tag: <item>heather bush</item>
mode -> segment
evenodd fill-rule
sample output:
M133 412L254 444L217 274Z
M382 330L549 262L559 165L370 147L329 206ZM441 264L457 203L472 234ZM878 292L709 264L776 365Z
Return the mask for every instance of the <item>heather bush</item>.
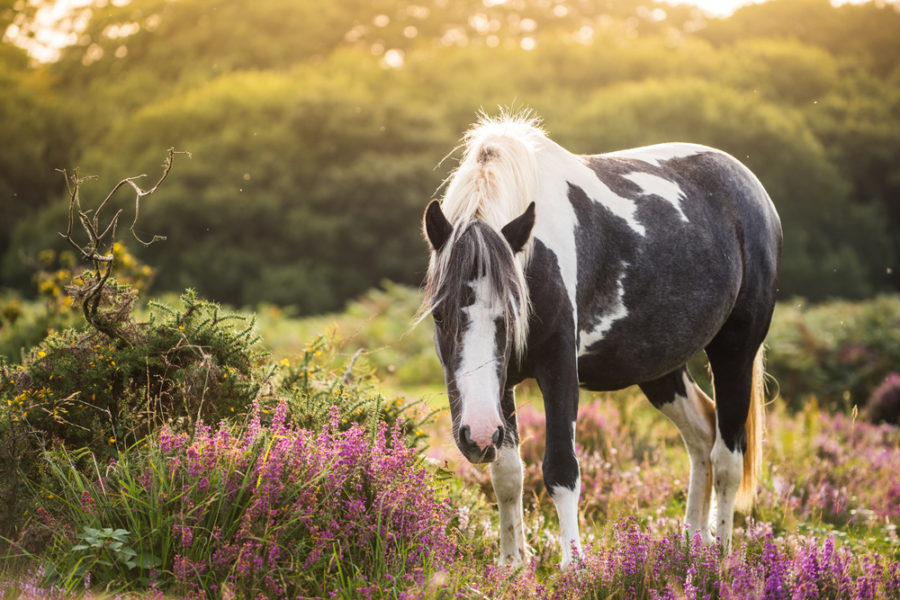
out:
M660 515L667 511L676 514L686 500L687 456L682 447L678 430L662 416L653 413L646 399L635 389L584 400L579 409L576 449L581 467L582 486L581 513L586 522L606 522L627 515ZM522 457L525 464L524 481L526 502L534 509L544 511L548 526L555 516L552 502L544 486L541 467L545 445L543 409L532 404L520 403L517 412ZM456 469L457 476L473 485L477 485L487 497L493 498L493 491L488 470L460 462ZM549 558L558 552L554 541L543 542L533 539L537 547L546 549ZM669 457L663 452L667 447L674 450ZM431 452L436 458L447 459L437 453ZM539 537L539 531L533 531L534 538Z
M892 371L872 394L867 404L865 413L868 420L877 423L882 422L900 426L900 374Z
M824 413L812 405L794 419L787 417L783 411L776 411L769 417L768 454L768 474L764 479L757 502L756 513L760 519L774 523L787 531L797 528L808 528L810 523L822 523L838 529L836 535L847 536L848 532L867 537L890 548L900 557L896 529L900 524L900 472L896 469L900 462L900 428L857 421L850 415Z
M337 408L331 411L330 421L318 432L298 428L287 422L287 407L282 403L267 426L261 423L258 410L244 429L199 427L193 438L164 426L159 434L122 452L118 459L87 474L76 468L78 458L62 451L49 461L50 485L41 490L40 521L53 538L44 582L77 590L87 581L120 589L155 589L216 597L268 597L386 595L421 585L435 564L451 564L456 557L455 540L448 533L452 515L449 506L438 497L432 477L426 471L417 452L405 444L401 425L380 424L372 435L357 424L343 430Z
M442 578L435 578L415 595L416 598L491 598L497 600L645 600L645 599L744 600L749 598L790 599L809 599L829 598L834 600L900 599L900 563L884 559L878 555L859 555L830 536L774 536L766 526L752 525L737 542L732 553L723 555L719 546L703 546L698 535L690 538L677 527L655 532L652 528L642 527L635 518L616 519L598 531L598 540L586 545L574 568L564 572L544 572L535 560L521 570L506 567L457 568L456 572ZM445 585L437 590L436 579Z
M751 515L736 514L736 527L745 527L750 517L770 524L777 535L799 532L821 536L832 535L861 554L877 551L900 560L900 542L895 531L900 524L900 476L895 465L900 464L900 429L856 421L850 416L825 414L812 405L796 416L789 416L783 408L774 407L770 410L766 463L756 504ZM582 401L575 447L580 458L582 483L580 513L587 530L632 515L657 536L678 528L684 513L689 470L687 456L676 428L648 404L636 389ZM540 466L544 449L543 416L540 408L523 401L517 410L525 469L526 513L530 514L525 533L536 557L546 566L558 559L553 505L545 490ZM436 458L455 462L456 476L491 500L493 496L488 470L454 459L435 447L429 453Z

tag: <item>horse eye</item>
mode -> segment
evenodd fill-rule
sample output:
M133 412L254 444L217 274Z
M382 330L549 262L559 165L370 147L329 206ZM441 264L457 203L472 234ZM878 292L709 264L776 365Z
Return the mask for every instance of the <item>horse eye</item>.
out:
M440 313L433 311L432 314L433 320L436 325L441 325L443 321L442 316Z

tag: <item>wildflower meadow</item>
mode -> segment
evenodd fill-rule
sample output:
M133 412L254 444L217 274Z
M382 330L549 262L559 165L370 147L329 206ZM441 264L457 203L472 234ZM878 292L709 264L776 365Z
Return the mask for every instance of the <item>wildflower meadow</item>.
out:
M900 101L900 0L0 0L0 599L171 600L429 600L900 599ZM582 472L578 517L583 547L566 571L559 568L558 516L543 482L544 410L536 383L518 385L516 410L524 469L524 531L529 553L521 567L499 566L498 510L488 467L468 464L454 444L443 370L435 354L431 316L419 318L428 257L420 225L427 200L444 195L465 151L459 141L478 113L494 114L505 109L514 114L533 110L552 139L575 154L594 154L677 141L718 147L751 168L774 202L784 231L775 314L767 337L766 447L754 507L735 516L734 548L727 553L684 528L690 462L679 432L635 387L610 393L581 393L575 444ZM610 218L636 225L657 206L681 208L683 186L659 178L663 165L655 159L608 189L640 202L624 212L615 200ZM693 378L710 393L710 376L702 353L689 362ZM671 260L670 275L708 267Z
M427 326L411 326L419 292L391 285L362 298L341 314L300 320L263 306L256 316L232 313L190 295L148 309L135 308L130 320L151 316L154 327L120 325L146 348L183 348L154 353L116 340L99 346L92 329L68 331L38 343L21 364L3 363L3 467L21 479L3 520L6 562L0 580L2 598L124 597L255 598L591 598L900 598L900 428L888 422L874 422L856 407L823 410L814 392L788 403L773 393L768 412L766 464L753 512L736 517L735 549L727 555L682 528L689 464L676 428L650 406L637 389L582 396L577 443L582 473L581 519L585 545L573 568L560 572L555 513L541 479L544 419L538 392L527 384L520 389L518 417L525 470L526 536L531 558L523 568L496 567L497 519L488 469L467 464L452 444L440 381L428 383L423 374L436 373ZM69 373L75 360L102 360L104 373L128 373L111 393L104 378L81 377L79 391L55 386L60 373ZM146 404L147 389L170 390L177 384L185 401ZM873 393L873 401L888 405L895 376L888 375ZM412 373L401 364L405 355L421 366ZM785 359L772 348L773 364Z

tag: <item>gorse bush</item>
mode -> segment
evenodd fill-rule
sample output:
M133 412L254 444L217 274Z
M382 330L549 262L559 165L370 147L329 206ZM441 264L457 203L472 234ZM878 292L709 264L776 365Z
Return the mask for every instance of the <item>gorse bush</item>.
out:
M0 357L0 496L0 535L11 536L20 522L28 500L22 489L23 481L40 477L40 453L57 445L70 449L88 448L99 461L115 458L122 449L142 439L162 425L189 432L200 419L210 422L246 412L262 385L261 361L264 357L252 332L252 319L223 313L217 305L200 300L191 292L186 293L177 309L153 304L149 323L135 323L132 313L134 291L109 281L103 293L108 297L102 317L121 334L113 338L93 328L66 330L52 334L31 350L22 364L12 365Z
M264 417L271 414L275 407L284 403L290 423L303 428L318 429L336 414L338 426L345 429L357 424L373 432L381 423L400 427L408 444L419 447L427 441L422 426L431 419L436 412L423 409L424 403L420 400L408 401L402 398L388 399L378 391L375 380L371 373L354 369L353 358L343 371L337 367L335 349L323 335L309 343L295 359L282 359L278 365L277 384L274 392L259 399Z
M182 297L182 306L177 309L153 304L149 323L134 323L128 305L117 325L126 335L115 340L95 330L68 330L48 337L30 353L23 365L0 364L0 394L8 407L4 414L8 427L25 429L31 438L38 438L44 445L57 441L71 448L88 447L101 456L115 456L117 448L132 444L163 424L190 429L199 418L213 421L244 410L256 395L260 385L255 372L261 362L251 324L244 317L222 313L217 305L200 300L190 291ZM129 290L115 291L126 302L134 301Z
M332 409L329 422L318 432L298 428L287 421L287 405L280 404L268 425L261 424L258 410L244 429L199 427L193 437L165 428L142 444L126 449L110 467L87 474L76 468L77 457L65 452L49 463L49 487L40 490L42 523L54 536L45 581L71 589L80 588L87 579L123 589L165 589L214 597L254 597L261 593L270 598L339 595L350 598L364 590L386 595L421 584L432 565L452 563L456 557L455 540L447 531L453 513L445 501L439 500L432 478L423 467L418 453L406 445L401 424L379 424L373 435L357 425L342 429L338 409Z
M38 300L26 301L13 296L6 296L0 300L0 356L10 361L24 361L31 349L45 339L50 333L67 329L85 329L84 319L77 311L67 308L60 310L54 305L49 305L46 301Z

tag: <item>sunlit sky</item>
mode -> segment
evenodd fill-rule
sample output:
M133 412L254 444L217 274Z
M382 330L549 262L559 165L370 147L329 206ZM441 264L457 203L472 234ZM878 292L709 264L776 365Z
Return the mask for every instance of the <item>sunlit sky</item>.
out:
M75 34L67 35L59 31L59 25L70 17L72 9L94 4L97 0L57 0L53 6L41 7L36 15L37 33L33 42L28 43L18 35L19 30L16 24L11 25L5 34L25 47L33 57L42 62L52 61L58 57L59 49L74 42ZM742 5L761 2L766 0L662 0L670 4L691 4L699 7L710 15L717 16L726 16L731 14ZM833 4L860 3L867 0L831 0ZM110 4L117 5L129 4L130 0L107 0ZM86 23L76 23L75 30L83 28Z

